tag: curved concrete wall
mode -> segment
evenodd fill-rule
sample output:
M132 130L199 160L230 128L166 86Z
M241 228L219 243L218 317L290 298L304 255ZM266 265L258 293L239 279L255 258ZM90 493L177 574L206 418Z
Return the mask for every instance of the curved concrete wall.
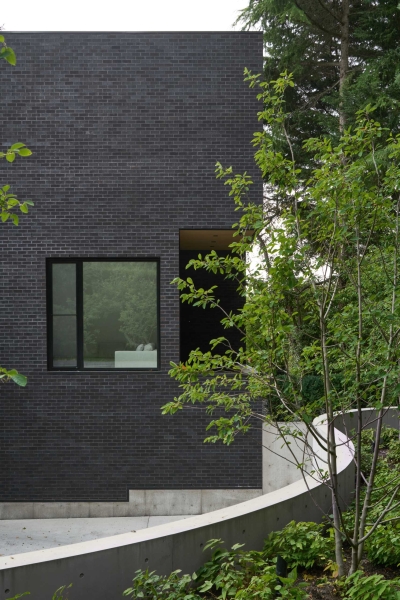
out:
M286 487L231 507L153 528L47 550L26 553L0 558L0 600L4 600L24 591L30 591L32 600L46 600L60 585L72 583L71 600L88 600L95 597L101 600L118 599L130 584L136 570L147 569L167 574L176 569L192 574L210 555L202 550L209 538L222 538L228 546L238 542L245 543L248 549L261 549L265 538L270 531L280 529L291 520L320 520L323 512L329 512L332 505L328 488L309 476ZM344 504L351 500L354 478L353 447L343 431L352 429L352 418L349 414L343 421L338 421L336 433L338 441L343 443L338 449L338 462L340 493ZM393 426L398 427L397 409L390 409L385 420ZM326 429L320 416L314 423L322 434ZM372 427L374 412L367 410L364 414Z

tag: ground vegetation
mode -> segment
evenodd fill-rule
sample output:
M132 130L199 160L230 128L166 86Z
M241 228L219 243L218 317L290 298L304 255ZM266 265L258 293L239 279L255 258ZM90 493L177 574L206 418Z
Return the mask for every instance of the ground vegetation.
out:
M230 598L236 600L271 600L279 597L295 600L397 600L400 596L400 542L400 509L396 509L392 524L381 525L372 534L357 570L350 576L351 548L344 539L345 574L338 578L338 566L335 560L335 546L334 533L328 521L319 524L308 522L290 522L280 531L271 532L266 539L262 551L250 551L240 544L236 544L231 548L225 548L222 540L210 540L204 550L212 550L212 557L193 575L182 575L178 570L165 577L149 571L137 571L131 588L127 589L123 595L129 598L142 598L146 600L225 600ZM381 483L374 493L375 510L381 510L386 486L395 473L400 474L398 429L383 428L381 443L379 451L380 459L377 476ZM366 450L363 456L373 458L370 429L362 433L362 443ZM355 503L344 514L344 519L350 523L355 519ZM366 486L363 486L362 494L366 493Z

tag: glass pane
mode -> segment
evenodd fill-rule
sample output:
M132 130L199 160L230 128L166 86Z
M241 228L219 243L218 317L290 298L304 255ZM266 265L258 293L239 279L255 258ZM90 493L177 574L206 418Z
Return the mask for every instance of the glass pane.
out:
M157 263L153 262L83 262L83 307L84 329L84 367L89 368L157 368L157 334L158 330L157 313Z
M76 316L55 316L53 319L53 367L77 367L77 353L76 330Z
M76 265L71 263L56 263L52 265L53 293L53 315L76 314Z

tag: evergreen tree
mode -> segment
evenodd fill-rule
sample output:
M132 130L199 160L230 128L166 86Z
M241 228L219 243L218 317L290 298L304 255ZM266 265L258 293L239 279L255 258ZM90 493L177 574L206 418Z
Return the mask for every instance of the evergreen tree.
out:
M302 143L307 138L328 135L336 141L346 126L354 124L356 111L370 103L377 107L376 118L394 134L400 132L400 50L398 43L400 36L400 9L397 0L250 0L248 7L243 10L238 20L243 24L243 29L258 27L264 31L265 53L265 75L267 80L276 79L285 71L293 73L296 86L287 90L285 100L291 117L287 125L287 134L291 139L298 164L308 172L313 160L302 149ZM278 134L275 139L276 147L286 153L286 141Z

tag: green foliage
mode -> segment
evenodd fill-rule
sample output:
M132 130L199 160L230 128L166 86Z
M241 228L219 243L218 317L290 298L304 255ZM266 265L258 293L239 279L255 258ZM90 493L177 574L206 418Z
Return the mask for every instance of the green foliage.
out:
M380 437L380 446L382 449L386 449L390 448L391 444L399 440L399 430L395 428L390 427L383 425Z
M20 202L13 193L9 193L10 186L5 184L0 190L0 218L2 223L6 222L9 218L13 223L14 225L18 225L19 221L19 216L11 212L17 208L24 214L29 213L29 206L33 206L33 202L28 200L23 202Z
M372 493L368 521L370 526L377 518L381 516L386 507L388 501L393 495L392 509L386 514L386 518L389 519L400 517L400 506L396 506L400 499L400 495L398 488L400 485L400 467L398 463L395 467L393 464L389 464L387 460L380 460L374 482L374 488ZM362 498L365 494L365 487L362 490Z
M6 45L5 39L3 35L0 35L0 59L4 59L5 60L10 64L14 66L16 65L16 56L14 52L11 48Z
M17 155L24 157L30 156L33 153L26 146L26 145L20 142L12 144L12 146L5 152L0 152L0 158L5 158L7 162L12 163L14 162Z
M245 600L253 598L259 600L272 600L278 596L290 600L305 600L307 596L304 591L305 584L296 583L297 577L296 569L292 570L287 578L277 577L275 564L266 562L261 552L242 550L243 545L235 544L229 551L221 547L222 540L213 539L206 544L204 549L214 548L211 560L207 561L192 577L185 575L181 576L179 570L175 571L168 576L159 576L155 572L137 571L133 582L133 586L125 591L122 595L145 600L200 600L204 598L214 598L218 600Z
M389 463L398 464L396 465L400 464L400 441L398 438L398 431L397 434L397 439L392 439L389 443L389 451L387 457Z
M385 580L382 575L377 575L365 576L362 571L357 571L346 579L344 587L346 591L343 600L400 600L400 589L399 580Z
M253 576L248 586L244 589L238 591L235 596L235 600L245 600L253 598L257 600L272 600L275 598L285 598L288 600L305 600L309 597L304 589L307 584L303 583L296 583L297 577L297 571L295 567L286 578L282 577L277 577L274 573L274 567L265 567L264 572L259 575Z
M234 545L230 551L220 546L224 543L219 539L213 539L206 544L204 550L210 548L214 549L211 560L207 561L196 573L194 576L199 592L204 593L211 590L221 598L234 597L239 590L246 589L249 584L252 577L256 572L262 572L266 565L260 552L246 552L240 549L244 546L240 544Z
M29 200L23 202L19 201L15 195L9 192L10 186L5 184L0 190L0 219L3 224L9 220L16 226L19 222L19 216L14 212L17 208L24 214L29 213L29 206L33 206L33 202ZM24 143L18 142L11 145L6 152L0 152L0 158L5 158L8 163L13 163L17 155L24 157L30 156L33 153L28 149ZM22 387L26 386L27 379L24 375L20 374L14 369L10 370L0 367L0 382L5 382L12 381ZM16 65L16 57L14 51L6 45L4 36L0 34L0 58L5 60L12 65Z
M68 590L72 587L72 583L68 585L64 585L57 589L53 595L51 600L68 600L68 594L67 590Z
M238 19L245 29L256 28L263 31L265 48L265 76L267 80L277 79L283 71L292 72L296 86L285 90L285 98L290 115L286 129L291 139L297 162L307 172L315 164L313 155L306 153L302 145L305 139L312 137L329 136L333 143L337 142L339 135L338 112L344 113L348 127L355 124L358 109L368 104L377 106L377 118L395 134L399 132L400 98L400 68L398 40L400 36L400 13L397 0L380 0L374 3L367 0L349 0L349 29L348 44L349 64L345 73L340 71L340 58L347 39L342 39L344 18L344 4L327 0L250 0ZM289 158L290 152L284 136L280 130L275 128L274 148Z
M18 225L19 221L19 217L13 212L18 208L23 214L27 214L29 211L29 207L35 204L29 200L22 202L10 191L10 185L5 185L0 188L0 218L2 223L3 223L10 219L10 220L14 225ZM29 156L33 153L22 143L19 142L14 144L5 152L0 152L0 158L4 158L10 163L14 162L16 155L24 157Z
M361 433L361 469L365 476L368 474L371 468L373 450L375 443L376 434L374 429L364 429ZM383 425L381 431L379 445L380 449L390 449L392 446L395 450L399 437L399 431L400 430ZM356 434L355 429L350 432L351 438L354 438Z
M282 531L271 532L265 542L263 553L266 558L271 559L279 555L286 561L291 568L296 567L310 568L314 566L322 566L326 564L328 560L332 559L334 554L334 542L332 537L326 537L322 535L323 526L312 522L298 522L292 521L284 527Z
M305 375L302 380L302 395L306 403L307 402L319 402L324 396L324 385L321 376L309 375Z
M239 213L238 222L233 225L238 241L231 245L231 255L222 257L214 251L191 262L191 266L231 277L234 270L239 292L245 299L244 307L235 314L221 313L227 336L210 341L210 351L193 350L185 364L173 364L170 373L180 384L180 395L162 408L165 414L172 414L191 403L202 404L212 417L207 429L212 431L205 441L231 444L239 434L247 432L253 423L274 421L278 417L303 422L314 439L318 437L311 427L316 410L327 413L329 422L333 424L334 413L373 406L378 412L399 395L398 368L400 357L400 304L398 300L398 285L400 269L400 135L394 136L375 119L376 107L369 105L356 112L354 127L346 129L334 144L330 137L307 139L303 146L313 157L315 167L306 175L297 161L290 134L284 96L293 88L293 77L285 73L269 83L245 70L245 77L263 104L258 116L264 127L254 134L255 159L264 179L270 183L274 199L281 199L278 218L269 205L257 206L248 201L247 195L251 184L248 174L234 175L232 169L216 165L217 178L223 179ZM357 494L357 502L364 502L364 509L353 513L345 528L335 505L340 492L334 498L336 558L340 574L344 571L340 548L344 537L362 545L371 519L383 519L394 510L396 499L390 497L397 487L396 478L388 482L386 492L370 497L372 488L383 475L368 474L357 479L357 485L366 482L366 493ZM216 288L197 288L194 280L177 278L175 282L184 301L222 311ZM303 381L310 374L323 380L323 392L317 404L304 402ZM332 431L328 441L328 463L321 478L336 485L336 444ZM243 336L243 346L236 351L229 343L229 330L234 326ZM245 259L257 242L259 249L258 265L250 265ZM276 144L276 131L290 149L284 154ZM353 570L357 569L358 554L352 553ZM380 152L385 154L385 161L377 160ZM371 450L363 443L362 453ZM306 474L308 466L300 465ZM262 402L263 412L257 408Z
M171 374L180 383L181 395L163 408L164 413L174 413L186 403L204 403L211 414L216 407L223 407L236 415L213 420L210 425L217 432L207 440L231 443L237 434L248 430L253 404L258 399L267 399L266 412L274 413L268 399L278 399L292 419L309 420L314 415L303 399L302 384L304 377L311 373L323 380L323 350L321 346L320 307L329 308L325 336L330 385L329 396L324 388L320 408L324 413L328 402L335 409L346 410L354 407L355 397L365 406L380 405L384 380L386 397L393 395L398 384L395 365L399 354L398 338L393 342L388 360L386 343L389 329L400 322L400 308L397 302L392 315L390 279L384 275L393 263L396 233L393 229L393 197L400 182L400 137L383 141L387 133L372 117L373 108L359 113L357 127L346 132L335 148L328 139L307 141L307 145L319 164L307 182L302 180L294 163L274 150L272 136L267 128L256 134L254 141L256 148L255 159L262 172L272 178L277 192L291 204L277 223L271 224L261 208L245 201L251 183L247 175L233 175L231 168L225 170L217 163L217 177L224 178L241 216L235 227L239 241L232 245L231 256L221 257L214 251L189 263L196 268L221 272L229 278L235 269L239 291L246 299L244 309L221 319L227 329L226 339L211 340L209 352L193 351L186 365L172 364ZM265 103L259 117L263 122L282 126L285 120L283 93L291 83L289 75L269 84L246 72L250 85L260 89L259 98ZM362 345L363 366L360 382L356 378L358 337L357 289L354 282L357 266L354 245L373 239L360 263L365 302L361 315L364 331ZM201 306L208 305L220 310L217 289L197 289L193 279L174 279L183 300ZM386 148L393 161L378 173L366 175L366 161L379 145ZM261 244L260 264L250 272L243 257L253 246L255 239ZM229 347L229 327L235 327L245 333L245 344L236 352ZM315 276L318 270L327 273L325 286L322 276ZM354 239L354 231L359 231L359 242ZM221 354L222 342L228 349ZM286 383L282 389L282 372Z
M26 214L29 210L28 206L33 206L33 202L29 200L23 202L19 201L13 193L9 193L10 185L5 185L0 188L0 218L3 223L10 219L14 225L18 225L19 221L19 217L14 213L15 209L19 209L22 213ZM31 150L22 142L16 142L9 147L5 152L0 152L0 158L5 158L8 163L13 163L17 155L22 157L26 157L32 154ZM6 45L4 36L0 34L0 59L5 59L10 65L16 65L16 57L14 51Z
M21 387L25 387L27 383L27 378L23 375L19 373L14 369L10 370L0 367L0 382L6 383L12 381Z
M384 426L381 433L380 448L384 450L389 449L385 457L381 457L378 462L374 488L371 496L367 530L371 529L374 522L383 514L387 507L389 499L392 498L391 509L384 516L384 523L375 528L365 543L365 550L369 559L376 564L385 565L400 565L400 495L399 491L400 483L400 443L398 439L399 433L397 429ZM375 440L375 431L371 429L362 431L362 469L364 473L368 473L371 465L373 444ZM349 529L354 521L354 513L355 509L353 504L344 515L344 522ZM365 498L366 489L364 485L361 490L361 501Z
M366 551L369 559L374 563L386 566L398 566L400 563L400 514L399 516L399 521L380 526L378 526L366 543Z
M382 450L389 450L387 456L388 462L395 462L395 471L398 470L398 463L400 462L399 439L399 431L400 430L383 425L381 431L379 443L379 448ZM373 450L375 445L376 433L374 429L364 429L361 434L361 467L362 471L366 476L369 472L371 467ZM385 477L387 474L387 463L381 460L378 465L378 476L383 474ZM353 439L356 434L355 430L351 430L350 435Z
M68 600L68 594L67 590L69 590L72 586L72 584L68 584L70 585L66 585L62 586L55 591L52 597L52 600ZM21 594L18 594L7 600L17 600L22 597L25 596L30 595L30 591L29 593L28 591Z
M237 600L244 600L248 598L256 598L260 600L271 600L277 596L293 600L302 600L306 597L303 584L296 584L297 574L296 569L293 569L287 578L277 577L275 561L267 561L261 552L242 550L243 545L237 543L229 550L221 547L222 541L217 538L206 543L205 549L213 548L214 550L211 560L205 563L193 576L198 592L223 600L230 598Z
M369 473L371 468L372 462L372 451L375 438L375 433L373 429L367 429L362 431L361 438L361 469L364 474ZM351 433L352 438L355 434L354 429Z
M133 580L133 586L124 591L123 595L135 599L140 598L144 600L198 600L202 597L191 591L191 586L192 578L188 575L180 576L180 572L178 569L167 576L158 576L155 571L151 572L138 570Z

